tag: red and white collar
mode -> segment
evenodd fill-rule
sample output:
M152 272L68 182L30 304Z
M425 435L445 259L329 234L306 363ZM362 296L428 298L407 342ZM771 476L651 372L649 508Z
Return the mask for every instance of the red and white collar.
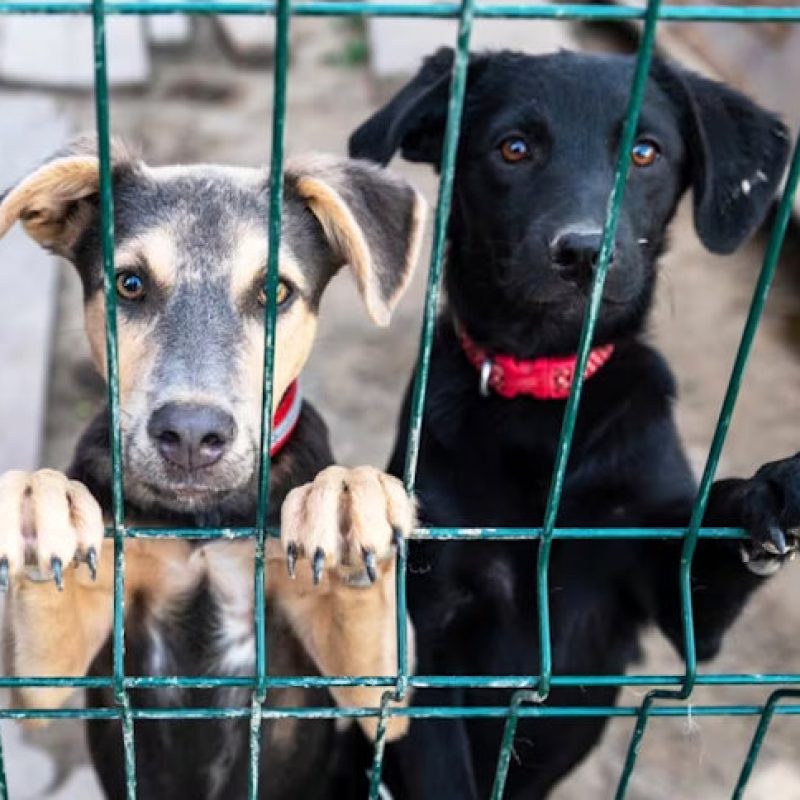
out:
M562 400L568 398L573 384L577 363L577 355L558 357L544 357L528 360L518 359L512 356L494 354L476 344L460 325L456 324L456 331L466 357L480 372L480 390L482 395L487 396L490 388L503 397L510 398L520 395L527 395L542 400ZM608 362L614 351L614 344L608 344L591 350L584 374L584 380L591 378Z
M280 402L273 417L270 445L270 457L275 457L283 448L291 437L298 422L302 406L302 395L299 389L299 381L295 380L289 385Z

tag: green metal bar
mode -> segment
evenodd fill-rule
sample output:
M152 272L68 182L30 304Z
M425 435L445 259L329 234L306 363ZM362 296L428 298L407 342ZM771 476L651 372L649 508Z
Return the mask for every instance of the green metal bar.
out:
M743 800L745 790L754 768L778 703L786 697L796 698L800 697L800 691L784 689L779 689L771 694L764 708L753 738L732 796L732 800Z
M527 4L523 3L483 4L475 5L474 16L478 18L536 19L590 21L639 21L645 18L645 9L607 4ZM302 2L293 4L292 14L299 16L346 16L412 18L459 18L461 6L456 3L427 3L416 5L387 2ZM106 5L108 14L163 15L181 13L204 15L219 13L256 16L276 14L278 3L258 0L237 0L229 4L202 0L145 1L109 0ZM729 5L722 6L662 6L659 19L668 22L768 22L775 23L800 21L800 8L784 6ZM0 13L27 14L87 14L91 12L91 4L88 0L50 1L4 0L0 5Z
M435 540L439 541L472 539L522 541L534 540L541 537L543 528L455 528L445 527L427 528L423 527L414 529L408 538L415 540ZM583 540L596 540L685 539L686 528L554 528L551 538L570 541ZM126 529L126 538L159 539L231 540L257 538L260 529L254 528L137 528L131 527ZM699 529L699 537L705 539L747 540L750 535L742 528L708 527ZM267 527L266 532L268 537L279 538L280 529ZM113 529L108 529L105 536L113 538Z
M119 719L123 733L127 798L136 797L135 719L250 719L249 798L258 797L263 719L324 719L378 717L378 733L370 781L370 798L378 798L387 724L389 717L506 719L492 795L497 800L503 795L518 718L632 717L637 719L616 796L624 799L649 717L718 716L761 716L734 792L734 800L741 799L774 715L800 715L800 705L777 705L785 697L800 697L800 690L781 688L762 706L655 706L656 699L686 700L695 685L800 685L800 674L741 675L697 673L691 590L691 565L698 539L744 540L748 534L735 528L700 528L751 347L778 261L800 175L800 143L796 146L788 179L749 312L688 528L560 529L556 523L587 360L625 186L627 161L645 88L657 21L800 22L800 8L752 6L664 6L653 0L643 9L591 4L541 4L430 3L410 6L391 2L306 2L242 0L227 5L199 0L168 2L28 2L0 0L0 13L92 14L94 30L95 86L99 163L113 487L113 525L105 534L114 541L113 675L106 677L0 677L0 686L112 687L117 708L0 710L0 719ZM536 591L539 602L540 672L534 676L416 676L408 674L405 579L407 566L405 546L398 547L396 594L398 661L397 676L268 676L265 609L265 542L279 531L267 526L276 306L283 183L282 174L290 15L460 18L432 250L404 476L407 489L413 492L422 419L466 83L469 43L473 18L574 19L601 21L645 21L644 29L604 234L604 243L579 346L578 377L566 408L543 528L418 528L410 538L436 540L540 540ZM137 528L126 530L119 412L112 182L105 44L106 14L222 13L278 16L273 120L264 369L258 512L253 528L169 529ZM256 667L254 676L126 676L124 668L124 544L125 538L254 539ZM683 542L679 575L686 665L685 675L552 675L548 579L551 544L553 540L679 539ZM267 687L306 688L345 686L387 687L379 708L265 708ZM235 686L254 689L250 707L152 709L131 707L128 690L172 687L200 689ZM678 690L652 689L639 707L550 707L539 704L553 686L676 686ZM408 688L460 687L515 690L508 707L392 707L389 701L403 698ZM8 796L0 741L0 800Z
M2 736L0 736L0 800L8 800L8 791L4 757L3 753Z
M433 338L436 321L451 204L456 162L467 79L474 0L463 0L457 42L452 71L447 118L443 146L433 238L417 365L412 395L409 432L407 445L404 478L406 488L409 493L414 492L426 392L429 374Z
M648 716L652 715L653 702L658 699L683 701L688 698L696 682L696 656L691 588L691 565L697 542L699 525L704 517L718 463L730 424L752 346L779 260L800 178L800 139L796 142L788 176L768 243L762 267L755 289L710 448L681 555L680 574L680 593L683 612L683 628L686 668L685 682L679 691L653 690L644 698L632 736L616 795L617 800L624 800L646 727Z
M653 707L656 697L679 698L680 691L672 693L651 691L645 697L639 709L620 778L615 795L616 800L623 800L626 795L635 764L639 754L648 718L652 715L656 715L660 709L669 707Z
M537 703L541 700L537 687L537 691L517 691L512 697L501 743L491 794L491 800L502 800L504 793L510 761L520 708L524 702Z
M509 713L508 706L415 706L411 707L393 707L387 710L387 715L418 719L506 719ZM574 719L603 718L632 718L637 716L639 708L635 706L556 706L538 705L520 706L518 713L519 717L543 719L564 718ZM250 707L234 707L131 708L131 717L135 720L186 720L249 719L252 714ZM261 715L264 720L301 719L329 720L379 717L381 709L357 707L316 707L306 706L281 708L262 706ZM12 709L0 709L0 718L13 720L54 719L114 720L119 718L119 710L111 708L80 708L52 708L18 710ZM655 706L652 716L668 718L704 717L739 717L760 716L763 712L762 705L740 705L676 706ZM800 716L800 704L776 706L774 714L780 716Z
M424 310L417 369L414 384L408 444L404 474L404 485L410 495L414 490L426 390L437 309L456 161L466 87L474 5L474 0L462 0L460 10L448 105L448 112L443 144L441 177L439 185L433 242ZM407 607L406 597L407 555L404 541L399 541L397 549L396 582L397 686L394 700L404 699L408 678ZM377 798L380 786L386 734L384 714L389 698L384 695L370 778L370 798Z
M380 800L381 794L382 769L386 742L389 703L397 697L394 693L386 692L381 699L380 713L374 747L373 761L370 771L368 800Z
M124 496L119 387L117 323L114 253L114 214L107 69L104 0L92 0L95 104L99 170L101 240L104 280L106 353L112 473L112 497L114 548L113 654L114 695L119 708L123 739L126 791L127 800L136 800L136 773L134 733L129 701L124 685L125 672L124 597L125 556L124 549Z
M696 673L696 654L691 596L691 564L696 548L699 530L706 512L712 486L729 429L753 343L774 277L792 212L800 174L800 139L795 148L789 173L778 211L777 218L770 235L761 271L755 289L712 441L692 513L681 557L681 595L684 603L683 611L685 659L687 666L687 676L684 688L685 698L691 690Z
M594 331L598 319L604 286L612 253L630 165L630 152L635 140L640 109L645 95L654 45L660 0L649 0L620 146L613 185L609 199L601 249L579 343L575 377L565 409L537 558L537 599L539 615L540 679L538 691L542 700L548 695L552 673L548 575L553 533L556 523L583 386L583 378L590 353Z
M417 369L414 382L409 437L404 476L404 483L408 493L413 495L427 382L440 285L448 218L451 204L453 182L467 78L474 0L462 0L452 74L442 156L442 170L439 186L433 245L430 264ZM396 699L401 700L405 694L409 671L408 660L406 587L407 557L404 542L398 545L396 572L396 628L398 661ZM382 715L371 773L370 797L376 797L380 784L385 743L385 719ZM386 707L387 699L383 699L382 708Z
M535 690L539 680L538 676L515 675L497 676L411 675L408 680L408 687L416 689L449 688ZM125 689L173 689L256 688L257 682L255 676L208 676L200 678L181 676L126 676L124 683ZM551 686L576 688L680 686L684 683L685 675L620 675L557 675L553 677ZM307 689L366 686L391 688L395 686L395 678L390 676L309 676L276 676L270 678L270 687L275 689L294 688ZM800 684L800 673L739 674L710 674L697 675L696 685L727 686L759 686ZM26 677L0 678L0 688L45 687L72 688L114 688L112 677Z
M409 668L408 661L406 584L407 576L407 550L406 543L402 538L398 538L396 545L395 582L396 624L397 654L397 670L395 694L395 699L400 701L404 698L407 686Z
M274 67L268 239L268 264L265 286L267 299L265 313L264 387L262 399L261 443L257 516L258 531L254 563L254 594L257 685L252 698L250 733L250 761L248 795L251 800L258 800L261 765L261 744L262 718L260 709L266 698L268 684L266 634L265 546L268 515L270 472L270 448L272 428L277 310L277 297L284 183L283 176L287 74L288 76L290 0L278 0L276 11L276 51Z
M250 724L249 766L248 787L248 800L257 800L259 792L261 757L261 735L263 719L261 712L262 704L258 697L258 691L256 688L251 699Z

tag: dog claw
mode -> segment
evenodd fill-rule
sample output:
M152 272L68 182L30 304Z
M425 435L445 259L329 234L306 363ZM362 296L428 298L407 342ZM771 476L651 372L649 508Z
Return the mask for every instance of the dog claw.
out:
M314 585L319 585L323 572L325 560L325 554L323 548L317 548L314 554L312 564L312 573Z
M63 591L63 570L61 558L53 557L51 560L51 569L53 574L53 578L58 591Z
M86 563L90 572L91 578L93 582L96 581L97 575L97 553L95 547L90 547L86 554Z
M394 527L392 534L392 543L401 557L405 555L405 551L406 541L400 528Z
M762 546L764 550L772 555L781 556L787 554L789 550L784 533L781 529L776 526L772 526L769 531L769 539L763 542Z
M0 561L0 592L7 592L10 584L10 568L8 559L4 556Z
M375 552L371 550L365 549L363 551L363 558L366 572L370 582L374 584L377 579L377 561Z
M296 542L290 542L287 547L286 557L287 571L289 578L293 580L296 578L296 564L298 556L298 548Z

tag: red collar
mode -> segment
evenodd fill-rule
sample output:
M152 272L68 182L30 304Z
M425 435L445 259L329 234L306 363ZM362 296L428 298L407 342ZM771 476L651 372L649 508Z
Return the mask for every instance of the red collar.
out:
M298 380L294 380L289 386L283 396L274 415L270 443L270 457L275 457L283 448L291 437L299 419L302 405L302 395L299 389Z
M512 398L521 394L544 400L562 400L568 398L573 383L577 360L577 355L561 357L545 357L529 360L518 359L512 356L492 354L475 343L458 324L456 330L463 349L468 359L481 373L480 393L487 396L489 387L504 398ZM588 379L597 373L613 354L614 344L608 344L591 350L584 374L584 379Z

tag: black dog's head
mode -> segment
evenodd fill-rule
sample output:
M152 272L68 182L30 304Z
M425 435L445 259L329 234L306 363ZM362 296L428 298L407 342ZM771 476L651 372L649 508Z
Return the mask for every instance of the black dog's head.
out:
M450 226L450 256L446 276L448 295L455 313L484 345L521 356L574 349L600 245L634 69L632 57L588 55L564 52L543 57L503 52L471 56ZM654 63L642 109L596 339L611 339L640 330L649 304L655 277L654 262L664 247L666 228L683 193L691 186L694 193L694 220L701 241L714 253L730 253L761 223L783 172L788 152L788 134L779 120L733 90L662 62ZM398 149L406 159L440 165L453 58L452 50L442 50L427 59L417 76L350 138L350 154L387 163Z

